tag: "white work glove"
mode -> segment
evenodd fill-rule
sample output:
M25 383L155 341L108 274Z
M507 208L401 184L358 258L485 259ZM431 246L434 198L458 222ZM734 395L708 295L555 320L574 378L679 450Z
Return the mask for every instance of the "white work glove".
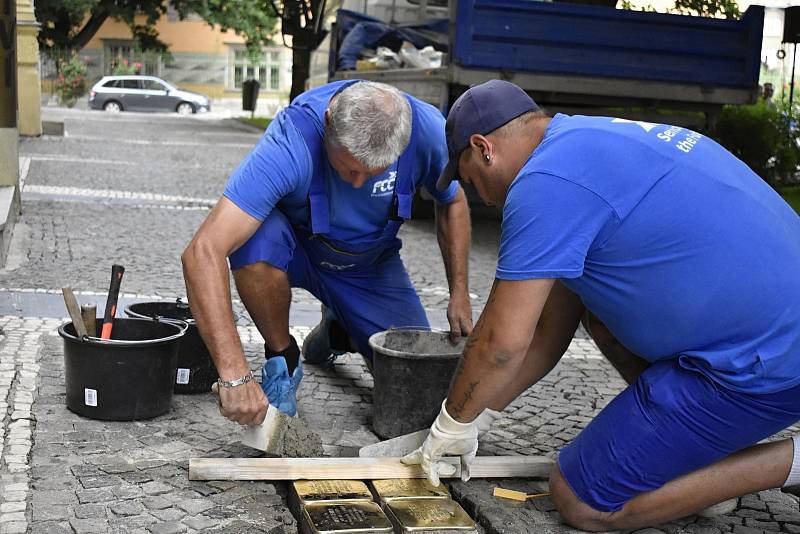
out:
M445 408L446 399L442 404L440 413L432 426L429 434L422 446L401 459L403 463L411 465L420 465L433 486L440 486L439 476L453 476L456 467L440 460L446 454L461 456L461 479L465 481L469 480L469 467L476 454L478 447L478 428L475 421L468 423L461 423L453 419L447 412Z
M490 430L493 423L502 416L502 412L493 410L487 407L473 422L478 430L478 439L480 439Z

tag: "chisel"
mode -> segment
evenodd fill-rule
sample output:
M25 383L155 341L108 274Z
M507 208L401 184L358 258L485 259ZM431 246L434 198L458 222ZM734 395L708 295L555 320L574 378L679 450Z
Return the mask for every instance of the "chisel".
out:
M124 267L115 263L112 267L112 273L109 291L106 303L101 336L102 339L111 339L114 318L116 311L117 303L122 277L124 273Z

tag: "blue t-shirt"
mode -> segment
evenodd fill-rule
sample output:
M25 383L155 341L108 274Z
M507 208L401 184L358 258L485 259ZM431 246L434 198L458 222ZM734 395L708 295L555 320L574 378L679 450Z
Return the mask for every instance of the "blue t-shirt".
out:
M306 143L286 113L279 112L254 149L241 163L229 178L224 195L245 212L263 221L276 206L293 224L308 225L308 198L313 166ZM330 231L326 236L336 240L357 243L370 242L381 236L390 212L397 172L397 161L381 175L371 178L359 189L342 180L326 158L323 165L329 199ZM418 127L411 131L417 140L416 171L413 181L416 187L423 185L437 202L448 203L454 199L458 190L457 183L441 193L434 185L447 161L447 151L444 133L444 118L436 108L411 97L410 101L417 115ZM299 107L318 124L319 131L323 132L323 116L331 98L345 82L336 82L305 92L293 101L292 106Z
M604 322L624 346L648 361L674 358L734 390L772 393L800 384L800 217L757 175L714 141L686 128L612 118L556 115L549 124L542 142L533 152L510 187L504 209L497 278L507 280L557 278L581 297L585 305Z

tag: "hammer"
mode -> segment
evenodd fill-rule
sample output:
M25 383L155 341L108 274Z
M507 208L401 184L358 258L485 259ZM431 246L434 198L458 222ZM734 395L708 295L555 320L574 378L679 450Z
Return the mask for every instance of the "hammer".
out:
M109 291L106 303L105 311L101 335L101 339L111 339L111 336L121 282L125 268L121 265L114 264L112 267L112 273Z

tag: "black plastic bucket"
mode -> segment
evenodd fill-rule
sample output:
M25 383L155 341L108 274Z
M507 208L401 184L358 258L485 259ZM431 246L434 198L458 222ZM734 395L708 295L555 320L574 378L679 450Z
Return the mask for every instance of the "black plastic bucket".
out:
M72 322L64 323L58 331L64 342L66 401L68 409L80 415L94 419L121 421L148 419L169 411L177 365L179 343L187 328L187 324L179 321L160 321L149 319L121 318L114 321L112 339L106 340L95 337L77 338ZM97 323L99 332L103 319L99 319Z
M388 439L430 427L439 412L442 401L446 398L452 378L464 347L464 339L455 345L449 340L449 333L414 329L392 329L371 335L369 342L374 354L373 363L374 388L373 395L373 431L383 439Z
M181 341L178 354L178 368L173 391L178 394L195 393L204 393L210 391L213 384L219 377L210 354L200 335L188 305L179 299L175 302L150 302L131 304L125 308L125 312L129 317L152 318L164 318L177 319L185 322L189 325L186 334Z

